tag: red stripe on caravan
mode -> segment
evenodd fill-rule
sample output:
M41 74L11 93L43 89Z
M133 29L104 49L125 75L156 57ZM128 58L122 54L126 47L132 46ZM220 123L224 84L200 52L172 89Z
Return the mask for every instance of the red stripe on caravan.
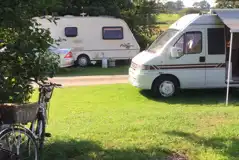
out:
M158 65L157 68L162 69L188 69L203 68L221 68L225 67L225 64L221 63L220 64L218 63L210 63L206 64L181 64L165 65Z

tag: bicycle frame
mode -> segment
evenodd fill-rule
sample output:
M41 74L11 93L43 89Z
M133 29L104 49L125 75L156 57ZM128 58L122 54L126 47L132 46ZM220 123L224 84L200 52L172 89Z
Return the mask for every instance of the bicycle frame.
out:
M44 87L40 87L39 90L39 95L38 102L40 106L39 108L39 112L37 113L41 113L45 118L47 122L47 114L46 116L47 112L46 114L47 110L47 102L45 102L45 92L44 94L45 90L44 92Z
M40 86L39 91L39 93L38 102L40 106L39 111L39 113L43 113L42 114L45 118L46 123L48 119L47 114L48 116L48 111L46 110L48 110L47 106L48 108L48 103L52 95L54 90L54 86L52 86L51 84L47 86L42 85L44 86ZM50 94L50 96L48 97L45 95Z
M51 83L46 83L42 81L42 84L41 84L36 81L33 81L39 85L39 95L38 100L39 108L37 116L37 119L41 121L39 122L44 122L44 129L48 120L48 102L49 102L51 98L55 87L60 86L61 86L60 84L56 84L49 82ZM32 123L31 128L36 128L34 127L35 123ZM39 131L39 132L41 136L42 130ZM43 132L45 132L44 130ZM41 127L40 128L41 130Z

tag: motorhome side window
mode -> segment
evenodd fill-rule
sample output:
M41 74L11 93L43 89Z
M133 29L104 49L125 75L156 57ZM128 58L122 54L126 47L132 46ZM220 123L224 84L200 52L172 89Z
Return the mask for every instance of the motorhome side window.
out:
M102 30L103 39L106 40L116 40L123 39L123 28L121 27L103 27Z
M224 32L224 28L209 28L207 32L208 32L208 54L211 55L225 54L225 43Z
M75 37L79 34L78 33L77 27L65 27L65 36L68 37Z
M200 32L189 32L185 33L182 37L181 35L180 39L176 42L175 47L181 48L185 54L194 54L201 53L202 51L202 33Z

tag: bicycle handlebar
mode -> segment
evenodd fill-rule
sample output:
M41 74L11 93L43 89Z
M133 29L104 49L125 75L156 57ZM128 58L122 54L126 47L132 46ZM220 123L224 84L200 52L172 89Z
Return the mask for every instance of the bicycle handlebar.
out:
M48 83L43 81L42 79L40 84L37 80L34 80L30 78L30 81L32 81L36 83L40 86L42 87L49 86L59 87L63 86L61 84L51 83L53 82L48 82ZM42 83L42 84L41 85L41 83Z

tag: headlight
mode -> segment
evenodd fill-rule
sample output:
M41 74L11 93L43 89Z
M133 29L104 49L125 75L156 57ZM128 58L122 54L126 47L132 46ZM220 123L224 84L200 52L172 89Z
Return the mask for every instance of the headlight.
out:
M151 70L152 68L152 66L148 65L142 65L141 64L140 69L145 70Z
M151 65L139 65L135 63L132 62L130 67L135 70L141 69L142 70L154 70L155 68Z

